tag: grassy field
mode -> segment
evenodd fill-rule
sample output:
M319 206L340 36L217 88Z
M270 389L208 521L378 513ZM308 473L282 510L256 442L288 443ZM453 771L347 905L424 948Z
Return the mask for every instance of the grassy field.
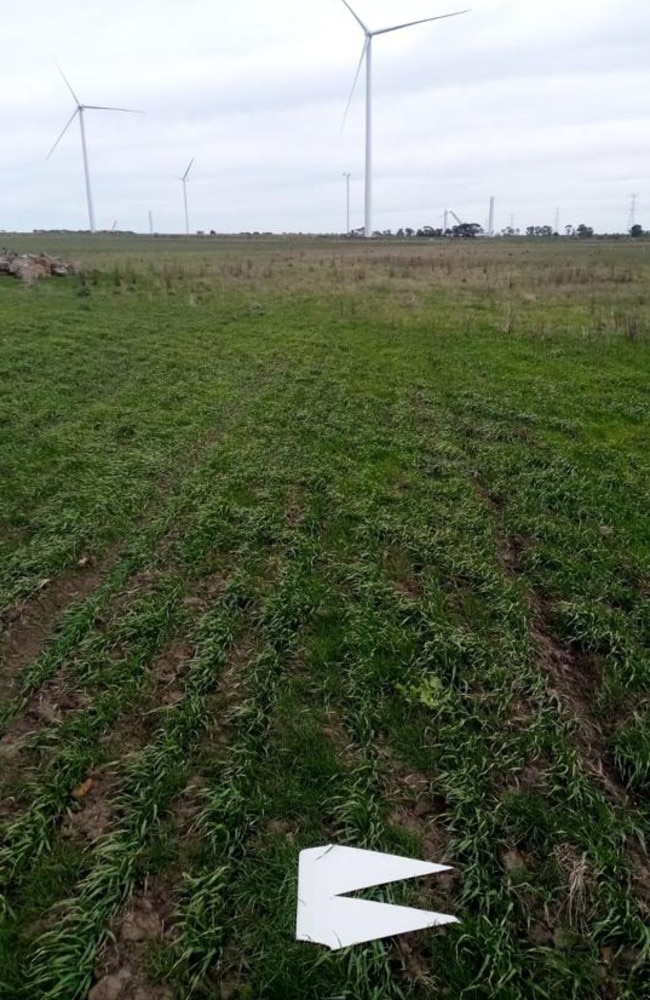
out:
M7 1000L180 1000L192 996L226 1000L635 999L650 997L650 865L646 847L650 796L650 245L593 243L361 244L329 241L22 237L13 246L63 253L84 263L83 276L24 287L5 278L0 292L0 993ZM299 850L332 842L452 864L452 874L381 890L372 897L452 912L460 924L335 953L293 940Z

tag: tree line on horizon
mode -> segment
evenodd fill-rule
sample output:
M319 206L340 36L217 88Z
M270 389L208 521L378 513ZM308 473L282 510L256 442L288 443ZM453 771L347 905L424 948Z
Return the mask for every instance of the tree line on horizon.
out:
M508 226L493 235L498 237L511 238L515 237L538 238L565 238L588 239L601 236L628 236L632 238L642 238L650 235L641 225L635 224L627 233L603 234L596 233L593 227L582 223L576 227L572 225L566 225L562 234L549 225L539 226L529 226L524 230ZM477 223L461 223L445 230L426 225L416 229L409 227L401 227L395 233L391 229L373 232L373 237L396 238L422 238L431 239L442 238L473 239L487 235L483 227ZM352 238L363 238L365 234L364 227L351 230L348 235Z

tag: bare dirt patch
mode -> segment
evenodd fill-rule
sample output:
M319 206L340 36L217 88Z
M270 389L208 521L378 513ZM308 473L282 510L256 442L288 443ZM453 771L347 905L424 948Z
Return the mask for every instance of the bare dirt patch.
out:
M297 528L301 526L305 518L305 502L304 497L300 492L293 490L290 494L288 498L285 510L285 522L288 527L293 528Z
M618 803L628 802L629 797L613 763L609 761L604 729L592 709L594 694L602 684L602 670L595 659L579 653L553 637L548 626L548 611L540 600L531 596L531 605L535 613L531 634L539 653L538 665L549 681L551 694L555 696L561 709L574 725L574 736L585 769L603 785L612 799Z
M517 574L522 571L527 552L533 547L534 543L532 538L521 535L513 535L505 539L500 550L500 557L502 564L508 573Z
M189 665L195 653L195 647L193 643L180 638L154 659L151 666L150 677L153 684L153 691L151 697L152 702L167 705L174 704L183 699L182 677Z
M359 765L361 758L360 752L349 735L346 731L342 721L335 711L331 710L327 714L326 721L322 728L322 732L333 745L340 760L349 768L353 768Z
M432 783L425 773L408 769L392 757L387 747L381 747L381 756L385 799L394 804L388 820L391 824L408 832L418 839L421 845L421 857L444 865L448 859L448 838L444 815L448 810L448 803L432 789ZM394 961L400 965L406 978L412 983L433 989L435 985L430 969L430 958L427 951L426 938L420 934L400 936L387 944ZM418 881L411 905L421 909L455 914L460 890L460 875L453 870ZM437 933L446 933L442 928Z
M37 594L6 615L7 627L0 639L0 703L15 695L17 679L24 668L38 658L52 636L56 619L72 605L81 601L96 589L104 577L109 557L98 564L81 558L76 569L63 574L56 579L43 581Z
M394 805L389 818L392 824L409 832L419 839L427 859L443 864L447 853L447 832L443 818L449 807L444 798L433 791L430 779L421 772L408 770L388 753L387 748L382 748L382 775L385 798ZM449 876L442 875L439 884L444 886L449 880Z
M151 983L147 975L147 954L153 945L170 940L173 935L173 912L168 889L161 880L151 880L135 893L128 908L120 915L113 928L114 940L103 952L95 973L96 982L88 994L88 1000L173 1000L176 992L168 985Z
M87 842L94 842L105 834L115 823L118 813L115 803L115 797L119 784L116 775L106 772L94 772L72 792L71 798L66 817L62 825L62 835Z
M138 706L120 717L112 728L102 736L101 743L115 748L115 753L122 759L143 749L152 737L160 721L160 713L181 701L184 697L183 678L188 669L196 650L195 644L183 637L176 637L151 662L148 673L148 687Z
M622 804L629 801L629 795L608 755L605 731L593 708L594 696L602 684L602 667L596 658L583 654L555 638L552 633L551 608L534 592L528 591L526 598L531 611L530 635L537 650L537 664L541 672L548 680L550 693L556 700L560 710L573 726L573 735L586 771L598 780L615 803ZM499 560L505 571L514 578L520 578L526 553L533 545L532 539L519 535L498 538ZM530 716L531 707L519 704L519 708Z
M0 738L0 755L14 756L19 753L24 741L37 732L45 725L59 725L72 712L89 705L90 701L89 695L69 688L66 670L62 670L40 688L29 701L25 710Z

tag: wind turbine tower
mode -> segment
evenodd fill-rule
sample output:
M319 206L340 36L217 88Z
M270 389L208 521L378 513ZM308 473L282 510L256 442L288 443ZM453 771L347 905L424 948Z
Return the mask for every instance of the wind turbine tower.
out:
M635 192L631 197L630 211L628 221L628 234L636 224L636 216L637 202L638 196Z
M362 51L345 114L344 121L347 115L361 70L365 59L366 77L365 165L364 236L371 239L373 233L372 220L373 203L372 196L372 61L373 41L376 36L395 32L413 26L458 16L469 11L463 10L439 16L426 18L408 22L377 30L371 31L356 13L347 0L342 1L361 28L365 36Z
M190 235L189 220L187 190L187 183L190 172L194 163L194 158L192 158L184 174L180 180L182 184L183 190L186 235Z
M346 236L350 237L350 186L351 172L343 172L342 176L345 178L346 184Z
M489 213L488 228L488 235L493 238L494 235L495 208L495 199L493 195L490 199Z
M136 114L143 113L132 109L103 106L84 105L79 100L60 67L57 67L75 102L75 110L57 139L47 157L48 161L52 155L75 118L79 118L87 202L90 232L94 234L96 230L95 221L95 215L90 174L85 127L85 112L89 110L100 111L106 111Z

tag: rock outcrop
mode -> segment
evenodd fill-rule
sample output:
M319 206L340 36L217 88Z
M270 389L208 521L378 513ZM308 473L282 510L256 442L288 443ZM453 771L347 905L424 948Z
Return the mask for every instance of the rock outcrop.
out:
M46 253L36 254L21 254L2 248L0 252L0 275L5 274L15 277L28 284L40 278L49 276L62 277L76 273L76 267L72 263L52 257Z

